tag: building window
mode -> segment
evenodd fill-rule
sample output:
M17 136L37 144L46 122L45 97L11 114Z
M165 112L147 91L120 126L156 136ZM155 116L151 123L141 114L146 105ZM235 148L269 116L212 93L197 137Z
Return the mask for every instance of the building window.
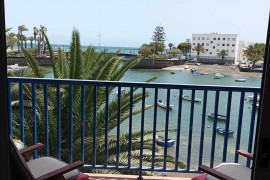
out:
M204 43L202 43L202 46L204 46Z
M215 49L215 46L213 46L213 49Z
M209 43L206 43L206 46L209 46Z
M217 39L220 40L220 38Z
M234 50L231 50L231 52L234 52Z
M195 43L192 44L195 45Z
M235 41L235 38L232 38L233 41Z
M229 44L226 45L229 46Z
M232 44L232 46L235 46L235 44Z
M205 40L204 36L203 38L202 36L202 40Z
M200 43L197 43L197 45L200 45Z
M227 38L228 41L230 41L230 38Z
M215 40L216 40L216 38L212 39Z
M212 52L209 52L209 54L212 54Z
M217 46L220 46L219 42L218 44L217 42Z
M225 44L222 44L222 46L225 46Z
M225 38L222 39L225 40Z
M200 37L198 37L198 40L200 40Z
M208 51L208 49L205 50Z
M210 41L210 43L213 43L213 41Z
M219 49L217 49L217 52L219 52Z
M226 51L227 52L229 52L228 48Z
M193 36L193 40L196 40L195 36L194 38Z

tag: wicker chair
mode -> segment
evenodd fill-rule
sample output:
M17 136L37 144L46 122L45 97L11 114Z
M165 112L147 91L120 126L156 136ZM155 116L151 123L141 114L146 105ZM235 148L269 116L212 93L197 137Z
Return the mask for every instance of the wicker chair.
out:
M204 165L199 166L199 168L198 169L204 172L206 172L202 174L191 179L194 180L219 180L217 179L226 180L234 180L232 179L241 180L246 180L251 178L251 169L247 167L240 164L234 163L222 163L212 168L210 168ZM236 151L241 155L248 158L249 159L253 160L253 155L250 153L240 150Z
M84 180L88 179L88 176L84 174L79 172L78 168L83 166L83 162L79 161L73 162L75 163L68 164L52 157L42 157L28 161L27 163L24 158L28 154L40 149L44 148L44 145L39 143L29 147L23 149L19 151L11 138L10 139L10 150L11 154L12 174L11 172L12 179L32 180L55 179L69 179L67 180L76 179Z

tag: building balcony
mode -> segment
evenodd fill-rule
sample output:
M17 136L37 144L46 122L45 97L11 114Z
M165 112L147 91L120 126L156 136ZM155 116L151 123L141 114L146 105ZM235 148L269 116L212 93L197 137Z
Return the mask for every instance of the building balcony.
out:
M45 144L45 151L40 153L49 156L54 156L62 160L69 162L80 160L84 162L83 172L100 174L92 176L96 178L109 179L120 179L127 176L105 175L105 173L114 174L114 173L135 174L127 177L131 179L147 175L151 178L157 179L157 176L168 175L178 173L180 178L182 173L199 173L197 167L203 164L212 167L221 162L239 162L249 167L251 166L250 160L243 159L238 156L235 150L242 149L252 153L254 142L258 96L261 88L249 87L236 87L220 86L148 83L97 81L29 78L22 78L8 77L8 104L9 108L10 134L18 138L26 145L31 145L40 142ZM37 152L33 154L33 159L38 156ZM175 142L172 146L169 142Z

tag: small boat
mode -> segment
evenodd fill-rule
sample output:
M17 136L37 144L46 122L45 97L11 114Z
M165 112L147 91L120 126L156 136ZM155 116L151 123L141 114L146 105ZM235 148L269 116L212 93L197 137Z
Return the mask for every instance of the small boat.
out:
M161 101L163 100L158 100L157 105L163 108L167 108L167 104L163 102ZM170 104L169 107L169 109L172 109L174 105Z
M246 82L246 79L236 79L235 82Z
M193 66L190 70L192 72L193 72L197 71L197 67Z
M185 95L185 93L182 97L182 99L189 101L192 101L192 97L188 95ZM195 97L194 99L194 103L195 102L201 103L201 99Z
M223 134L223 136L226 132L225 128L219 127L216 128L216 129L219 134ZM232 135L234 132L234 130L232 130L228 129L227 131L228 135Z
M200 75L207 75L211 74L206 72L204 73L200 73Z
M126 94L129 92L124 89L121 89L121 95ZM116 95L118 95L118 89L116 92Z
M249 101L253 101L254 97L254 95L250 95L245 98L245 99ZM260 101L260 96L258 94L257 99L257 101Z
M175 72L170 72L171 74L175 74Z
M186 65L185 64L184 69L188 69L189 67L190 66Z
M226 120L227 117L225 115L217 114L217 120L223 121L227 121ZM215 118L215 114L213 113L211 113L206 116L210 119L214 119Z
M162 136L158 136L156 139L156 144L159 146L165 147L165 144L167 144L167 148L174 146L175 140L167 138L169 139L165 142L165 138Z
M219 73L215 73L214 75L214 79L220 79L224 77L224 75L222 75Z

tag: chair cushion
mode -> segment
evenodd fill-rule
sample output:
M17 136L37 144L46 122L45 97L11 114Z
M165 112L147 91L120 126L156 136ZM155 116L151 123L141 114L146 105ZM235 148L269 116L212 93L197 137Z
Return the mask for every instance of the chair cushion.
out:
M77 178L75 179L78 180L88 180L89 178L90 177L86 174L80 172Z
M50 157L43 157L32 160L30 160L27 164L28 167L35 178L39 177L45 174L53 171L67 165L66 163L54 158ZM75 169L63 175L66 180L76 179L79 173L80 172L76 169Z
M213 169L215 169L215 170L231 177L238 180L246 180L251 178L251 169L246 167L246 166L241 165L236 163L222 163ZM207 175L206 179L209 180L218 180L218 179L210 175Z

